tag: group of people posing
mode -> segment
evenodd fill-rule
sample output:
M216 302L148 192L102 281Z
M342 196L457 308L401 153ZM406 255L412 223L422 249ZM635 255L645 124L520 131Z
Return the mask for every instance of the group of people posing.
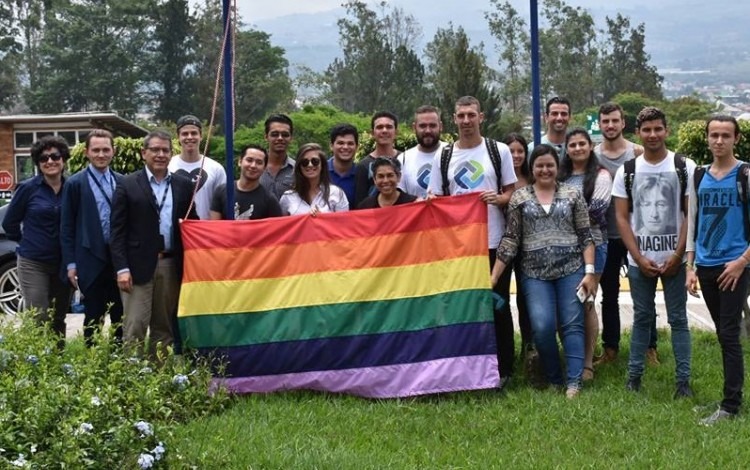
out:
M199 152L203 124L191 114L176 121L181 154L173 156L170 134L155 130L145 137L141 153L146 167L125 177L109 169L114 153L113 135L103 129L90 132L84 144L89 167L67 179L62 175L70 151L62 138L49 136L34 143L31 156L40 173L19 185L2 224L9 238L19 240L18 271L25 303L63 337L71 289L81 289L85 308L84 337L91 345L107 311L116 325L115 338L129 345L142 346L148 332L151 355L170 345L181 352L176 316L182 265L182 248L178 226L180 219L251 219L385 207L435 197L475 192L488 209L488 262L494 291L503 299L510 299L511 271L515 271L522 349L526 361L539 360L546 384L558 387L571 399L580 393L583 382L594 378L594 366L617 360L620 340L619 285L621 267L627 266L635 313L628 366L627 390L640 392L646 361L656 362L655 298L658 279L663 287L676 366L675 398L691 397L691 341L686 312L687 292L697 295L698 281L715 324L722 351L725 382L724 397L718 410L701 422L711 424L736 415L741 404L744 373L739 322L747 288L748 238L747 168L733 154L740 135L738 121L726 116L712 116L705 127L713 163L697 170L694 161L666 149L667 119L661 110L647 106L636 117L636 131L642 146L625 140L623 109L611 102L599 108L599 124L605 140L595 146L585 128L568 130L572 107L564 97L550 98L545 109L547 131L539 145L528 144L522 134L510 134L499 142L480 134L484 118L479 101L467 96L456 101L453 118L459 133L455 143L442 143L440 111L430 105L417 108L412 125L419 145L400 153L394 146L398 118L389 112L377 112L370 121L376 149L355 164L359 133L351 124L339 124L330 131L331 158L319 144L303 144L294 158L287 153L295 131L290 117L278 113L265 120L266 146L248 145L239 152L239 180L232 182L234 204L227 205L227 177L222 165ZM494 312L501 389L514 375L515 350L513 322L509 302L499 301ZM593 357L600 326L593 299L602 286L603 355ZM564 350L564 368L558 355L558 334Z

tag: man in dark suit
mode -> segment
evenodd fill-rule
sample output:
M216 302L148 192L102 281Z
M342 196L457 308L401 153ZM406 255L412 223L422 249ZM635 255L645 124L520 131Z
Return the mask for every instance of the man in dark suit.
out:
M182 245L178 220L185 218L197 219L195 208L191 203L193 187L189 179L168 172L168 166L172 153L171 135L163 131L154 131L145 136L142 153L146 168L124 177L116 189L112 211L110 248L124 307L123 340L129 346L140 346L150 328L150 352L153 358L159 344L162 350L174 342L176 353L180 352L179 334L177 327L176 314L182 270Z
M88 134L85 143L85 152L90 164L87 168L69 178L63 188L61 222L61 239L63 263L67 271L67 278L74 289L81 289L85 309L84 326L84 336L87 346L91 346L94 332L103 323L104 315L109 311L112 324L116 325L115 340L122 341L122 319L123 307L117 286L109 248L111 207L115 189L122 176L108 168L114 155L113 135L106 130L96 129Z

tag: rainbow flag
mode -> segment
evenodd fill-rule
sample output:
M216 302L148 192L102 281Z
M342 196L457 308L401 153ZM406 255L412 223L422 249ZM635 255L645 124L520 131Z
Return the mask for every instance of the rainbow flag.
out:
M185 251L178 319L184 347L197 349L202 354L215 354L228 360L226 376L218 380L235 393L269 392L294 389L310 389L382 398L497 387L498 376L487 251L487 209L474 193L389 208L252 221L186 221L181 225Z

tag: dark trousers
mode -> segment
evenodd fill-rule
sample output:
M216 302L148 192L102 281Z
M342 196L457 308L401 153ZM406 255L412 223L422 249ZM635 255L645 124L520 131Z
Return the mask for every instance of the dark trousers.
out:
M114 271L112 265L107 265L92 284L83 293L83 304L85 308L84 325L84 336L87 346L91 346L93 342L93 336L102 326L106 312L110 314L111 323L115 327L114 338L116 342L122 342L122 326L123 306Z
M512 266L507 266L493 290L507 301L500 310L494 309L494 324L496 336L498 365L500 377L508 377L513 375L515 353L513 320L512 318L509 300L510 294L510 282ZM496 249L489 249L490 272L494 266L496 259Z
M718 278L724 270L723 266L717 267L698 267L697 274L706 305L714 322L719 342L721 347L724 379L722 409L731 413L737 413L742 402L742 393L744 381L744 366L742 346L740 340L740 327L743 307L746 297L748 282L747 269L740 277L734 291L723 291L719 289Z
M517 259L514 263L513 267L516 283L516 304L519 316L519 326L521 334L523 349L533 345L533 340L530 321L527 307L525 297L522 293L520 284L521 274L519 263Z
M602 294L601 310L602 314L602 338L603 346L618 351L621 335L621 329L619 305L621 267L627 264L627 250L621 239L608 239L607 256L604 269L600 279ZM650 337L649 348L656 348L657 340L656 319L654 318Z

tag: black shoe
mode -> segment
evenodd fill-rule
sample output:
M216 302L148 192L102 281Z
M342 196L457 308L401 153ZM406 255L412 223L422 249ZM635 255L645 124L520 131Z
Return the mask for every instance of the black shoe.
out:
M689 382L685 381L683 382L678 382L676 386L676 390L674 394L674 399L690 398L694 396L693 392L690 386Z
M637 378L629 378L625 386L626 390L633 392L640 392L641 386L641 378L639 377Z

